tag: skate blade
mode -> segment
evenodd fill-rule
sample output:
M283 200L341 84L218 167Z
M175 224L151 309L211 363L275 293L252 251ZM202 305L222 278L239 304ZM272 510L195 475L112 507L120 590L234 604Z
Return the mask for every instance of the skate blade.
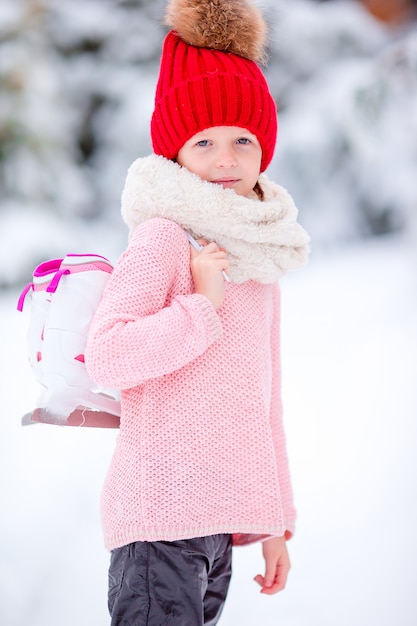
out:
M77 407L66 419L62 419L62 417L45 408L37 408L33 411L24 415L21 422L22 426L30 425L39 423L63 426L83 427L104 428L119 428L121 419L117 416L104 411L100 411L89 409L82 407Z

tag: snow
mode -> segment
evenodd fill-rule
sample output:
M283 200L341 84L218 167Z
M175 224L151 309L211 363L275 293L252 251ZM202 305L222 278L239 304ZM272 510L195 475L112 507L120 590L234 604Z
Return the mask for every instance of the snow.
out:
M228 600L221 622L222 626L276 626L414 626L417 620L417 602L414 590L417 513L415 485L416 466L415 443L417 434L415 380L417 278L415 245L410 237L385 237L314 254L308 267L283 278L283 386L288 444L298 515L297 533L288 545L293 565L286 591L273 597L262 597L252 579L262 568L259 545L234 549L234 574ZM102 544L98 499L117 431L64 428L46 425L20 426L20 417L34 405L37 389L26 361L25 342L26 316L15 311L18 291L3 291L0 306L3 357L0 366L3 406L3 434L0 444L2 558L0 568L2 595L0 622L6 626L74 626L97 626L109 623L106 606L108 556Z

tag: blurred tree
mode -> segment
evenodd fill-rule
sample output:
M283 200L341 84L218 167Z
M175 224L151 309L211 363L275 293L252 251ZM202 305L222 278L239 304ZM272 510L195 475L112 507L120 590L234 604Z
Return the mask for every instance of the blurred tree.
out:
M148 75L155 72L159 56L162 28L155 14L158 2L152 5L142 0L60 0L3 0L0 10L0 81L1 95L0 118L0 178L2 199L50 207L57 214L90 217L102 213L108 204L104 178L99 170L108 162L106 152L117 145L117 136L111 137L113 129L121 131L119 116L128 105L131 97L146 99ZM132 130L138 141L135 154L148 147L141 130ZM131 149L120 167L124 172L132 153ZM120 153L113 153L112 159L120 163ZM120 136L120 144L126 143L126 137ZM140 121L140 101L137 114ZM119 189L123 179L119 177Z
M35 260L63 248L76 250L80 231L87 232L90 225L107 231L112 240L116 231L125 242L125 233L119 214L120 196L128 166L136 158L150 153L149 125L164 29L161 18L165 0L4 0L0 0L0 284L11 282L11 268L3 270L2 260L26 255L25 273ZM270 61L266 73L279 109L280 127L276 156L270 170L271 177L288 186L316 243L393 232L408 225L417 213L417 191L414 180L417 163L417 34L413 24L391 29L364 10L359 1L262 0L270 27ZM23 246L7 245L19 230L23 214L32 227L42 224ZM54 222L53 237L43 226Z

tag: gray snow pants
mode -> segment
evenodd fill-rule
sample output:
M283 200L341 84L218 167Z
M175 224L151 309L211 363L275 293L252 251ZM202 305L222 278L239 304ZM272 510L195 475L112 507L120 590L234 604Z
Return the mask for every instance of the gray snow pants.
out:
M112 626L214 626L218 621L225 602L231 575L231 535L213 535L205 537L169 542L136 542L114 550L111 555L109 574L109 589L108 602Z

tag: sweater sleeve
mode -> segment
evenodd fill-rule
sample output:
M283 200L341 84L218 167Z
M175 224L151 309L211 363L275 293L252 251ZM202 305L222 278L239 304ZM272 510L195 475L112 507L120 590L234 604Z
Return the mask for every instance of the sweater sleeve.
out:
M278 472L282 505L284 517L285 533L286 538L289 539L294 532L296 513L293 502L293 494L286 445L286 440L284 428L282 403L281 384L280 330L280 295L279 284L274 286L273 303L274 308L273 317L271 338L272 348L272 377L271 422L271 427L277 456Z
M170 292L181 270L189 266L189 246L185 234L177 224L168 220L156 218L139 225L135 230L128 248L121 257L108 281L101 301L91 324L85 354L86 365L91 377L99 384L112 388L127 389L144 383L148 380L169 374L188 364L203 353L222 333L220 320L211 302L202 295L186 293L169 298Z

